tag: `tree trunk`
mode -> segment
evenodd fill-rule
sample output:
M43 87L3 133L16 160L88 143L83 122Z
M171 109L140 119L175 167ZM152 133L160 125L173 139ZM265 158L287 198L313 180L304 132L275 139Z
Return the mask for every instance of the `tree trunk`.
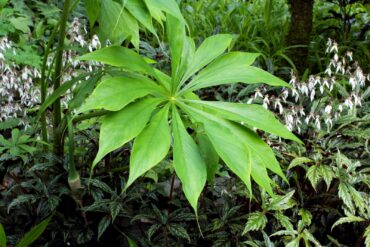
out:
M310 37L312 29L313 15L313 10L314 0L289 0L291 11L291 23L289 32L287 38L287 43L289 46L296 45L303 45L307 47L290 49L289 55L295 64L299 74L301 75L308 66L308 48L310 41Z

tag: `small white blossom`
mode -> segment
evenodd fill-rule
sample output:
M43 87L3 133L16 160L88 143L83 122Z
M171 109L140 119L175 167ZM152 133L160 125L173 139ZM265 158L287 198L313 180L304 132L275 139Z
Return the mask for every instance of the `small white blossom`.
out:
M325 113L330 114L332 110L332 106L331 105L327 105L324 110Z

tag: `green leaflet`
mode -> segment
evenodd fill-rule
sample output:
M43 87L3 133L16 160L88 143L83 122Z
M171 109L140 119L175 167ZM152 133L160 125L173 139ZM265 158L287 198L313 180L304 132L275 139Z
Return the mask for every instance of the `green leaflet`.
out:
M207 38L204 41L195 52L194 56L190 62L184 76L181 81L180 86L191 76L201 69L205 66L223 53L229 46L232 40L233 36L228 34L219 34Z
M263 107L259 105L224 102L210 101L197 101L188 101L195 106L203 106L207 109L213 110L212 113L216 114L224 118L237 122L243 122L249 125L270 133L281 137L302 143L302 141L300 140L293 134L282 124L276 119L272 112L268 111Z
M177 89L177 91L183 81L181 79L184 75L186 71L192 62L195 52L196 49L195 46L194 40L189 37L185 37L183 50L182 53L178 72L175 79L179 84L178 83Z
M124 6L112 0L101 0L101 6L99 22L100 28L99 27L100 36L104 42L108 40L115 44L121 43L125 38L125 26L127 21L124 17L125 9L124 11Z
M341 224L347 223L360 222L364 221L366 220L362 218L354 215L349 215L345 217L343 217L339 219L332 225L331 230L332 230L337 226Z
M145 0L146 3L150 10L151 9L155 9L155 8L167 13L176 18L183 23L185 23L185 21L182 15L178 5L175 0Z
M129 178L126 185L126 189L129 186L139 177L159 163L167 154L170 148L171 140L170 130L168 122L168 118L169 104L165 106L157 113L156 113L150 122L146 127L137 137L134 142L132 152L130 159L130 169Z
M0 222L0 247L5 247L7 246L6 235L3 225Z
M250 84L257 83L265 83L269 85L290 87L290 85L280 79L257 67L249 66L259 54L253 53L229 53L224 55L217 59L204 69L196 76L193 79L184 89L183 91L194 90L218 85L241 82Z
M201 78L207 77L215 73L218 73L218 71L223 70L237 69L241 70L251 65L259 55L259 53L234 52L229 52L229 53L222 55L219 57L205 68L196 76L194 78L186 87L187 89L197 83L197 78L203 79Z
M160 93L161 90L162 89L151 80L143 76L127 75L128 76L115 77L109 78L101 82L96 88L84 104L79 110L79 113L94 109L103 109L111 111L117 111L121 109L127 105L134 100L141 97L145 96L154 92Z
M252 159L250 151L243 143L239 141L239 137L230 129L225 126L223 120L219 119L223 123L210 121L204 122L204 127L209 138L213 146L218 154L230 169L232 171L245 183L249 191L252 192L251 183L251 179L250 179L252 168Z
M149 75L156 76L156 75L152 67L146 62L144 58L137 53L127 48L119 46L108 46L110 47L103 48L99 50L89 53L79 57L78 59L83 60L89 60L101 62L105 64L111 65L116 67L120 67L127 70L131 72L140 72Z
M269 178L266 169L267 168L273 171L286 180L276 159L270 147L266 144L254 133L246 128L244 128L228 121L190 107L181 103L181 107L191 115L195 119L203 124L207 134L217 152L233 172L241 178L251 192L250 175L263 188L270 194L273 195L270 183L272 182Z
M17 247L26 247L30 245L36 240L40 237L45 230L49 223L52 217L52 215L47 218L34 227L24 235L20 241L16 246Z
M218 169L219 157L217 153L205 132L203 131L197 131L196 137L196 141L201 155L207 166L207 180L210 184L214 184L214 181L215 175Z
M100 1L98 0L84 0L84 3L86 11L87 16L89 21L90 27L91 31L92 30L94 25L98 18L100 13Z
M246 234L247 232L252 231L263 230L265 227L267 223L267 217L266 217L264 212L254 212L249 215L248 221L243 231L242 235Z
M178 112L174 106L172 113L173 123L172 125L174 142L173 153L173 164L177 175L181 181L183 190L186 197L197 215L197 202L201 192L202 191L206 181L207 175L206 165L203 160L200 154L196 144L192 138L187 132L183 124L180 116Z
M146 7L145 3L141 0L126 0L126 6L125 6L132 15L147 29L156 36L157 36L156 31L152 23L152 18Z
M170 15L167 15L167 22L166 20L167 28L167 37L170 49L171 55L171 66L172 86L172 90L175 90L178 84L178 76L181 57L184 47L185 39L186 35L185 26L179 20L174 17Z
M111 113L103 118L100 132L99 149L98 153L95 158L92 165L92 170L96 165L105 155L114 150L122 146L129 141L135 137L143 130L151 115L156 106L160 103L160 100L152 98L146 98L138 101L129 105L120 111Z

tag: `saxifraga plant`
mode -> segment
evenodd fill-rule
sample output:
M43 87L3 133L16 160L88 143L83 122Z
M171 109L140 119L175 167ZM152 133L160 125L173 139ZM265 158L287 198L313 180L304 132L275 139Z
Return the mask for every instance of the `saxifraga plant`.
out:
M207 179L214 177L216 164L209 159L209 153L218 155L225 163L246 185L249 191L252 191L251 178L267 192L273 196L272 181L267 174L267 168L286 180L271 148L251 129L254 127L281 137L299 142L301 141L275 118L273 114L259 105L251 105L223 102L201 101L193 91L207 87L231 83L265 83L272 86L290 86L276 77L250 64L259 56L255 53L233 52L223 54L232 41L233 35L220 34L209 37L196 49L193 40L186 36L186 23L167 14L167 37L171 54L171 76L164 73L150 66L147 59L124 47L110 46L82 56L80 60L93 60L118 68L112 76L107 74L79 110L80 113L96 109L103 109L110 112L101 120L99 150L91 168L94 168L104 156L135 138L130 159L130 173L125 189L139 177L158 164L168 154L172 142L173 150L173 165L176 173L181 181L184 193L197 215L197 201ZM188 128L194 131L194 135L189 134Z

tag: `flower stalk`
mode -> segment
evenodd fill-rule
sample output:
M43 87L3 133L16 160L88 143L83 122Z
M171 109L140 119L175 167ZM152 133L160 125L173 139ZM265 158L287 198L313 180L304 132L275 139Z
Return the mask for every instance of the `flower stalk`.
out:
M54 91L60 88L63 63L63 52L64 42L66 31L66 27L68 16L70 9L70 0L65 0L62 14L61 19L59 34L58 44L55 63L55 70L53 76L53 87ZM61 122L62 115L61 114L61 102L60 97L54 102L53 109L53 128L54 126L53 135L53 152L56 156L63 157L63 146L62 135L58 128Z

